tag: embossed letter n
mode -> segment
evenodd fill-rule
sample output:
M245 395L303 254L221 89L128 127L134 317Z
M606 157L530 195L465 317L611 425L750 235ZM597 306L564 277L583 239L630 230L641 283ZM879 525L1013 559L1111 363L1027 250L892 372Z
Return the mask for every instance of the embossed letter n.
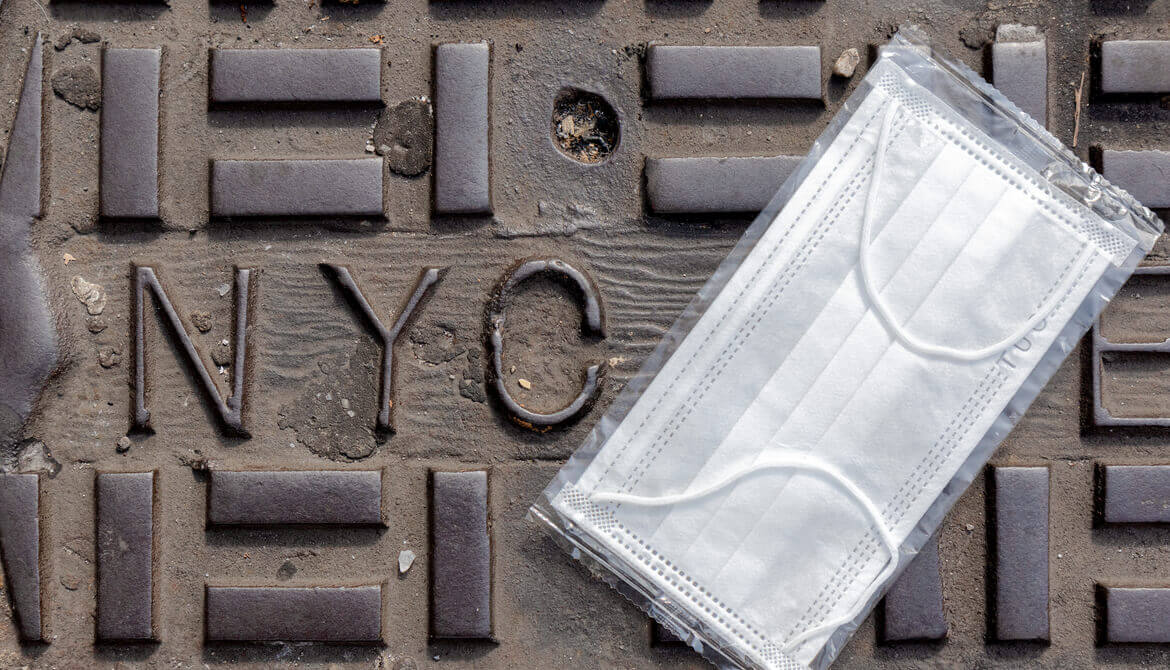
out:
M151 432L150 413L146 406L145 393L145 335L144 331L145 291L149 288L153 295L156 305L176 340L181 354L186 360L212 404L225 431L243 437L250 437L243 425L243 408L249 297L251 289L251 269L236 268L232 384L232 392L225 402L179 316L158 279L153 268L146 266L133 266L134 347L134 402L132 430Z

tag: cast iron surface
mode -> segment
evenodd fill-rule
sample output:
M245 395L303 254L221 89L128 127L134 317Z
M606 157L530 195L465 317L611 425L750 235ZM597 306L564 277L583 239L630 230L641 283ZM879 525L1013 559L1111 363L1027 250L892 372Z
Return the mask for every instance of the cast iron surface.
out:
M686 647L659 641L645 615L576 564L523 515L741 234L751 215L651 214L645 197L644 159L802 155L830 120L899 23L918 22L944 51L985 74L995 29L1005 22L1039 26L1048 41L1048 126L1087 160L1092 149L1170 149L1170 114L1158 95L1102 96L1093 43L1102 39L1170 39L1168 0L919 0L434 0L244 3L3 0L0 16L0 140L6 152L0 222L0 469L39 473L39 528L27 532L33 489L5 497L15 517L2 524L6 595L0 608L0 667L47 668L473 668L703 668L708 664ZM1142 602L1164 612L1167 593L1124 589L1170 587L1170 526L1105 522L1098 499L1132 500L1134 493L1106 489L1099 466L1170 464L1170 429L1157 425L1099 425L1095 417L1170 417L1170 371L1160 347L1110 346L1096 357L1086 337L993 459L995 465L1049 468L1048 616L1046 641L997 641L996 594L1039 594L1026 570L997 570L997 513L986 482L977 480L939 530L938 560L946 635L939 640L886 641L881 610L859 630L835 668L1140 667L1170 664L1170 622L1143 618ZM101 52L106 48L161 48L157 219L101 218ZM685 46L820 46L823 100L649 99L641 59L649 42ZM208 470L381 470L381 524L208 525ZM381 48L380 104L301 100L296 91L270 92L246 103L209 103L209 49ZM482 151L479 109L434 110L435 43L490 43L488 141L490 214L436 215L434 173L431 119L447 119L451 147ZM243 197L241 219L211 215L211 161L370 159L382 154L382 216L367 216L371 182L297 183L298 175L329 175L328 164L310 164L273 188L224 183L224 196ZM1101 319L1102 343L1163 343L1170 335L1170 277L1155 272L1135 277ZM488 542L443 544L451 560L433 566L432 531L481 535L432 510L431 472L487 471ZM99 473L154 473L152 510L137 509L132 537L98 540L95 480ZM584 163L560 152L558 138L590 138L587 110L552 122L561 91L578 89L604 98L620 125L620 143L604 160ZM135 607L133 625L107 637L150 637L133 643L97 641L99 573L118 569L117 552L148 550L152 574L104 575ZM540 271L508 288L498 350L488 316L511 272L530 261L556 259L581 277ZM487 550L491 611L432 616L431 606L482 600ZM596 370L596 393L555 426L524 419L558 414L586 390L588 370ZM43 34L43 93L22 83L39 33ZM458 592L460 566L468 566L469 597L432 597L435 570ZM431 628L435 619L474 623L471 639L443 639ZM36 606L28 576L38 575L41 609L24 626L25 643L11 605ZM862 55L853 78L831 77L836 57L853 47ZM339 99L363 85L356 70L335 82ZM133 289L138 267L152 269L140 309ZM43 112L42 134L20 100L24 89ZM316 636L317 642L243 642L248 637ZM1156 483L1133 504L1170 504ZM320 605L318 625L299 617L306 603ZM582 296L596 290L600 330ZM398 571L404 549L417 556L404 575ZM926 588L923 605L937 608L937 589ZM265 180L301 162L265 169ZM1168 260L1160 243L1150 262Z

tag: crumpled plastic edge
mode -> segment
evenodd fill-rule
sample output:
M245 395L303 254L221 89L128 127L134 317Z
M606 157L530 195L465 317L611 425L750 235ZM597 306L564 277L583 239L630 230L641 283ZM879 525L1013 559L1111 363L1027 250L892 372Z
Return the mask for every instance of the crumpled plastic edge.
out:
M1162 222L1128 193L1108 182L1046 130L967 66L950 61L932 50L928 37L916 26L902 26L879 57L892 59L915 81L945 101L1008 151L1035 169L1065 196L1097 213L1139 241L1122 266L1110 266L1014 396L900 548L898 569L886 584L871 597L861 615L832 634L809 668L820 670L828 667L899 575L933 535L947 513L982 470L993 453L1143 259L1163 230ZM716 297L833 140L875 86L864 78L806 155L682 313L584 441L529 510L527 518L547 530L570 555L719 668L757 668L756 661L737 652L735 641L705 626L640 575L639 569L602 548L550 504L564 486L580 476L661 368Z

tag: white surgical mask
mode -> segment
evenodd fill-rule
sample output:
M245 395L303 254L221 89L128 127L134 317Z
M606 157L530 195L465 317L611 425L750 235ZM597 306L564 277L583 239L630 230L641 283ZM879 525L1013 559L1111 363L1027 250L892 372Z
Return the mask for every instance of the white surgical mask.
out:
M670 612L685 612L688 629L706 631L734 646L732 660L757 667L791 669L825 665L927 534L918 526L1018 394L1108 269L1121 267L1146 239L1104 220L1038 176L883 58L866 78L875 84L779 213L620 422L602 427L608 436L584 469L552 486L549 504L597 554Z

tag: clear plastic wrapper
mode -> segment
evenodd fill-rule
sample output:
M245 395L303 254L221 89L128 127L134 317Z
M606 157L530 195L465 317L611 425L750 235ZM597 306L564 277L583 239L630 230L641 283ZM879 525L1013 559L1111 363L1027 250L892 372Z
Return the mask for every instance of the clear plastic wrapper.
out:
M1155 242L1162 222L1125 192L1109 184L968 68L939 58L912 27L899 32L803 160L530 511L574 556L719 666L772 669L825 668L925 542L1062 362Z

